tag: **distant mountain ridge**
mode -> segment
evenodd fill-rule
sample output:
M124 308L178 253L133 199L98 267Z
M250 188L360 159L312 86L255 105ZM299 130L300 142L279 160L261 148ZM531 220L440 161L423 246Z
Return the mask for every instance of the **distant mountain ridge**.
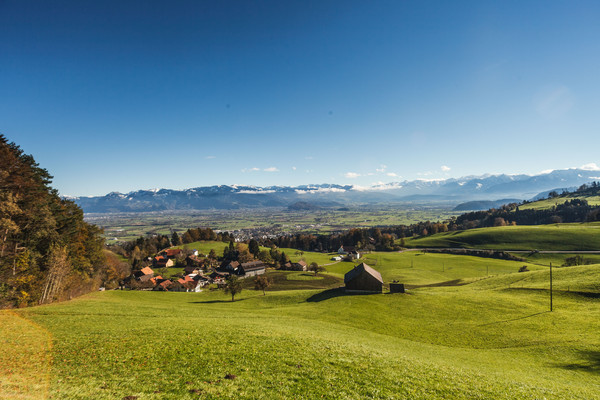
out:
M71 198L87 213L130 212L177 210L236 209L247 208L287 207L301 201L305 209L355 204L396 203L404 202L419 203L428 203L439 202L457 204L462 202L502 199L528 199L557 187L574 187L600 179L600 172L580 169L568 169L537 175L488 175L440 180L421 180L396 182L365 187L350 185L322 184L294 186L272 186L264 187L233 185L223 185L191 188L183 190L160 189L135 191L125 194L114 192L101 196Z

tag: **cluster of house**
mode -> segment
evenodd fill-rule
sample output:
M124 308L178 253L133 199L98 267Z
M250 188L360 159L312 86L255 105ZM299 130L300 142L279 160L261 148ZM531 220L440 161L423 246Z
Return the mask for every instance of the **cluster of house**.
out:
M154 271L149 267L145 267L134 273L134 277L137 282L146 283L154 289L151 290L199 292L205 286L212 283L223 284L227 278L232 275L242 278L251 277L264 274L267 266L260 260L241 263L236 261L226 261L207 275L198 267L199 263L191 263L184 270L184 275L177 279L166 279L160 276L154 276ZM345 291L350 293L355 292L382 293L384 280L379 272L365 263L360 263L344 275ZM181 254L181 249L169 249L162 252L153 259L153 264L158 267L168 267L173 265L173 259ZM301 260L297 262L286 262L280 269L292 271L306 271L308 267L305 261ZM360 256L354 247L342 246L338 252L338 254L355 259ZM403 293L405 285L395 282L390 284L390 292L395 293ZM198 253L194 251L188 258L193 261L201 261L198 257Z
M198 292L205 286L212 283L223 284L229 275L234 275L240 278L252 277L258 275L264 274L266 270L265 264L261 261L254 261L242 263L235 261L227 261L223 263L207 276L199 266L203 262L198 256L198 252L194 250L193 254L188 256L188 266L184 268L184 273L182 277L177 279L166 279L161 276L155 276L154 271L149 267L145 267L140 270L135 272L133 276L137 282L151 286L152 290ZM177 249L169 249L163 251L158 255L152 259L153 265L158 268L167 268L174 265L173 259L181 254L183 250ZM293 263L290 268L296 268L298 264L306 270L306 264L302 261L301 263Z
M353 246L341 246L338 250L338 256L335 256L331 258L331 260L336 261L346 260L350 261L359 259L360 258L360 254L357 249Z
M161 251L158 255L151 259L154 267L161 268L166 268L171 267L175 264L173 260L182 253L182 249L168 249ZM199 254L194 250L196 256Z

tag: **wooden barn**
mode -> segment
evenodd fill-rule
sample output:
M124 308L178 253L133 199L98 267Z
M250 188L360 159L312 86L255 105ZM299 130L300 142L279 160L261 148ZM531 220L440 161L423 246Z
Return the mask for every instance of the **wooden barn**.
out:
M383 281L380 273L371 267L364 263L361 263L353 268L352 270L345 274L344 280L345 284L345 290L348 292L366 292L381 293L383 288Z

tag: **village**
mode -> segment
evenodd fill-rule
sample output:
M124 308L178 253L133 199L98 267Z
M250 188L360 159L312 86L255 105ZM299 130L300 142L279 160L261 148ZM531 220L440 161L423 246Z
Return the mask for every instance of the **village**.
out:
M189 250L174 248L161 250L155 257L151 257L147 260L150 265L145 266L133 272L131 276L121 282L119 289L145 290L177 292L201 292L212 284L211 289L223 289L229 279L244 279L266 275L267 269L285 271L312 271L316 273L326 269L314 263L308 264L302 259L296 262L288 261L281 263L267 263L259 259L242 262L229 259L225 256L222 261L218 263L213 250L208 256L199 253L197 249ZM382 293L384 282L379 272L363 262L357 265L345 275L344 281L346 293ZM330 258L335 263L345 261L350 262L360 260L360 254L354 246L341 246L336 255ZM173 267L177 264L184 266L181 274L168 274L168 269ZM395 292L405 292L402 284L390 283L390 291ZM168 278L161 276L171 275Z

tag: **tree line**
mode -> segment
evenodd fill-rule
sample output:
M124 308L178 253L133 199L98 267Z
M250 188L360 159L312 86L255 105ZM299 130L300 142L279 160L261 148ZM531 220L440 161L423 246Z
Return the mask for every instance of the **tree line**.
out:
M364 251L395 251L405 246L404 239L408 237L427 236L443 232L488 227L514 225L536 225L558 223L587 222L600 221L600 207L589 205L585 199L574 198L546 209L524 209L520 208L528 201L521 204L513 203L484 211L469 212L440 222L424 221L408 225L400 225L387 227L357 228L346 231L323 235L304 234L300 233L261 240L261 245L291 248L307 251L332 252L336 251L342 246L352 246ZM573 193L565 191L560 195L554 191L549 193L548 198L567 197L573 194L577 196L600 196L600 183L593 182L581 186Z
M36 163L33 157L24 153L18 145L8 141L4 135L0 135L0 307L18 307L46 303L79 295L99 287L106 275L103 247L104 241L101 229L84 221L82 211L74 202L61 198L56 190L50 186L53 177Z

